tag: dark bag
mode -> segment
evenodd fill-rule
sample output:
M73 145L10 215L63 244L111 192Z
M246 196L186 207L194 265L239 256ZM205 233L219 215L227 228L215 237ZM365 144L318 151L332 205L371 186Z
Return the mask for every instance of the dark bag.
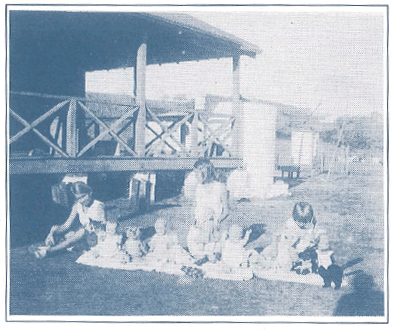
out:
M70 205L70 201L69 190L68 185L65 183L60 183L56 184L51 187L52 197L53 202L61 205L67 207Z

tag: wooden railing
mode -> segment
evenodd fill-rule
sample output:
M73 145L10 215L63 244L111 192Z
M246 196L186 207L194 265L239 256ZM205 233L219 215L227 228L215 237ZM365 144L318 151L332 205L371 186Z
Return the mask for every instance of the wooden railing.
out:
M14 119L25 127L9 138L9 144L11 145L18 141L23 147L23 138L28 139L27 133L33 132L44 144L49 151L42 153L46 156L61 158L85 158L90 156L137 157L137 153L135 149L135 138L137 134L144 134L146 139L144 157L224 157L229 158L234 156L231 140L235 118L224 115L213 115L209 113L192 110L180 112L156 112L146 106L146 122L144 131L136 131L139 107L134 104L111 104L115 106L125 107L121 115L116 117L99 117L90 105L98 101L82 98L68 98L55 105L36 119L30 122L20 114L30 110L19 111L10 108L10 124L12 128ZM115 150L107 150L97 155L95 147L105 141L115 145ZM65 97L45 95L44 97L61 99ZM30 93L21 94L25 96L38 96ZM104 102L110 109L111 103ZM25 150L27 154L31 150ZM43 131L42 127L47 127Z

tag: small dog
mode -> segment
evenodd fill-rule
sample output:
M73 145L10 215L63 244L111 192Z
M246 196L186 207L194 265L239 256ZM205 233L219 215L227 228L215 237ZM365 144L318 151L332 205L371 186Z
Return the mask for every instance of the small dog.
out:
M330 265L326 270L323 266L319 267L318 271L319 275L323 278L324 282L323 288L327 288L331 287L331 283L333 282L335 286L335 290L337 290L341 288L342 283L344 276L348 276L355 272L353 272L346 274L344 274L344 270L357 264L363 261L363 258L359 257L352 260L340 267L339 265L335 264Z

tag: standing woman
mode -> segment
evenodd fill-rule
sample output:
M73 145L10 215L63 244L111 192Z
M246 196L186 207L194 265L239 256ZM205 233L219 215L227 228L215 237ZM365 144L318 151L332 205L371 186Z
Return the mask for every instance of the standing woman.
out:
M207 159L200 159L194 165L194 170L197 181L195 196L195 219L194 223L190 228L188 236L188 247L191 254L194 258L199 259L205 258L212 259L215 252L219 252L218 242L220 241L222 233L222 222L227 217L229 212L228 199L228 194L225 183L219 182L216 177L215 169L212 163Z
M92 221L106 225L105 211L103 203L92 198L92 188L83 182L76 182L72 184L70 189L75 198L75 202L68 218L61 226L53 225L45 241L45 246L38 247L34 253L37 258L44 258L48 252L53 252L65 249L83 238L87 239L88 245L94 245L96 236L94 233L95 229ZM66 233L63 238L59 238L59 234L65 233L71 226L78 217L80 225L78 230Z

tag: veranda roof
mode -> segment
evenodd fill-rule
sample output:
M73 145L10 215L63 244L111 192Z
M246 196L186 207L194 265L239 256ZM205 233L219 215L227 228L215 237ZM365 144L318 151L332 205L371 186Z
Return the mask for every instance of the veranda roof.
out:
M12 10L9 15L10 23L10 57L11 73L15 68L28 70L32 66L43 66L49 69L55 66L65 66L71 70L79 70L88 71L128 67L134 67L136 50L143 39L147 37L147 64L156 64L228 57L239 55L247 55L253 57L260 51L257 47L236 37L211 26L189 15L181 13L109 12L77 12L55 11L22 11Z

